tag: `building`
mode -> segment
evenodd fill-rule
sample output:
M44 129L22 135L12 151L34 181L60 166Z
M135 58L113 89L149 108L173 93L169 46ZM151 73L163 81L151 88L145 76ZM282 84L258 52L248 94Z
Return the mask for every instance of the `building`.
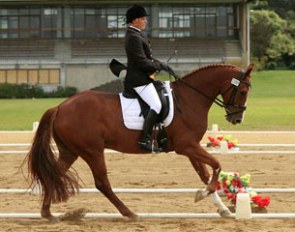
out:
M249 57L249 45L248 0L167 0L133 1L117 0L110 1L102 0L48 0L33 0L29 1L15 0L4 1L0 0L0 83L20 83L39 84L49 91L59 85L66 86L74 86L81 90L85 90L116 79L107 67L112 57L126 63L124 47L125 19L126 10L133 4L142 4L147 10L149 15L148 26L146 33L152 44L155 56L164 62L177 50L177 54L170 61L171 66L180 72L194 69L201 65L216 63L231 63L245 67L248 63Z

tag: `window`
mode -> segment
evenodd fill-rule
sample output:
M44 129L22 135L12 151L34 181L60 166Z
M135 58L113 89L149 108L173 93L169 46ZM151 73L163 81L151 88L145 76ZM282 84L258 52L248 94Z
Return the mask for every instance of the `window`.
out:
M56 38L57 36L57 18L58 10L54 8L44 8L42 11L42 38ZM36 32L31 34L31 37L38 36L36 29L40 27L40 23L37 17L32 17L31 20L32 29Z
M165 8L161 8L161 9L159 12L159 31L159 37L162 38L173 37L172 27L173 29L172 20L173 18L172 7L163 7Z
M75 38L120 38L124 37L126 28L125 17L127 6L81 6L76 7L52 6L22 6L19 8L0 8L0 39L37 38L45 38L47 39L68 37ZM203 5L169 6L162 5L152 6L158 9L151 11L151 7L145 6L146 11L149 15L147 27L145 33L161 38L190 37L206 38L211 37L222 37L235 36L237 33L237 4L221 4L216 6L208 5Z
M159 9L159 22L158 26L160 31L158 35L160 38L179 37L198 37L202 38L211 37L222 37L233 36L236 28L233 13L235 9L234 5L227 5L225 6L198 6L176 7L171 7L161 6Z
M99 33L100 26L102 26L105 24L99 24L100 20L99 19L100 15L99 14L100 10L96 8L72 8L71 11L71 23L72 37L75 38L94 38L98 37Z
M125 27L123 17L121 17L118 15L107 15L107 33L109 38L120 38L124 37L125 33Z
M84 37L85 29L85 15L84 8L73 8L71 14L71 23L72 33L72 37L76 38L80 38Z
M23 8L11 9L0 9L0 38L11 38L15 39L20 38L55 38L57 33L57 8L44 8L44 9L36 7L21 7Z
M125 15L127 8L107 7L102 8L71 8L71 17L72 37L77 38L94 38L101 37L116 38L120 38L124 37L125 33Z

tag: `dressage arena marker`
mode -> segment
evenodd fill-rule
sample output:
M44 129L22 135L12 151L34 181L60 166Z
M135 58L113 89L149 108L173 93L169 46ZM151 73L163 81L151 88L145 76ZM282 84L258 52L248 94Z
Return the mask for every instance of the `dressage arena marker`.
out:
M217 133L219 130L218 124L212 124L212 128L211 132Z
M251 205L250 201L250 197L249 193L239 193L237 194L236 203L236 211L235 218L238 219L251 219L252 217Z
M217 213L137 213L138 216L144 218L221 218L221 216ZM295 218L295 213L264 213L258 214L260 213L254 213L253 215L252 213L252 218L257 218L278 219ZM37 219L41 218L41 217L40 213L0 213L0 218L24 218ZM123 218L123 216L119 213L87 213L82 217L87 218ZM53 213L54 217L58 217L66 215L65 213ZM235 214L232 214L233 219L235 216Z
M35 122L33 122L33 124L32 131L35 132L37 131L39 124L39 122L37 121Z

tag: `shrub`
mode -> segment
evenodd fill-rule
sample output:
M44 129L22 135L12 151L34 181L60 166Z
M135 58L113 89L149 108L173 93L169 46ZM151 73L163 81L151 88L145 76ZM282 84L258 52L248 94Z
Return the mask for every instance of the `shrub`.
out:
M1 84L0 87L0 98L15 98L17 90L12 84L6 83L5 84Z
M69 97L77 93L77 89L74 87L63 87L59 86L56 91L50 92L44 92L44 91L41 86L36 85L22 84L17 85L19 84L2 83L4 84L0 84L0 98L4 99L15 98L49 98L53 97L56 98L60 98Z
M73 87L65 87L59 86L56 91L53 91L52 93L48 93L52 96L51 97L61 98L62 97L69 97L77 93L77 88Z

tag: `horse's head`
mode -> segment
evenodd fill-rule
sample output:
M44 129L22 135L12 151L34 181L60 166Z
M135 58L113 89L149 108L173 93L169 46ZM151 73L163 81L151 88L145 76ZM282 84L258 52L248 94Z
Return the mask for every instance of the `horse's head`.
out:
M246 71L244 72L241 71L237 76L231 79L229 83L222 88L221 93L224 103L224 107L227 114L226 113L226 118L230 123L235 124L241 123L243 120L244 113L246 109L247 98L251 84L250 81L250 75L254 65L250 64L252 65L249 65Z

